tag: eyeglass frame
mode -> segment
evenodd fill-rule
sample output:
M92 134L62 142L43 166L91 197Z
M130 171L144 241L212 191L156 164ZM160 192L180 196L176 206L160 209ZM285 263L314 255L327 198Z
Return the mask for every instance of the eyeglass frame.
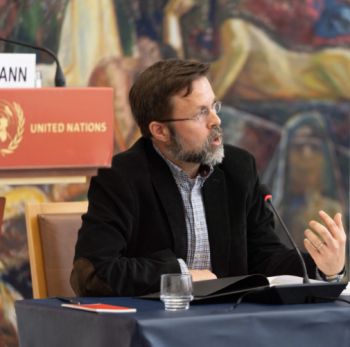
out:
M204 120L205 119L209 116L210 112L210 111L214 111L217 115L220 111L222 106L222 102L220 101L215 101L212 106L211 109L206 108L208 107L203 108L195 115L191 117L177 118L172 118L159 120L156 122L164 123L168 122L187 121L191 120L196 121ZM205 109L205 115L203 112Z

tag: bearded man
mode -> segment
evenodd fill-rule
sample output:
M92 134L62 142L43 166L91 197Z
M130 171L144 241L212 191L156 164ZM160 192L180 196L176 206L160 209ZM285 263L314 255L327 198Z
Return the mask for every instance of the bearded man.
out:
M92 179L88 194L89 205L79 232L71 281L72 286L78 296L133 296L158 291L161 274L190 272L194 281L257 273L262 273L268 276L284 274L302 275L302 270L296 252L285 247L274 233L273 215L265 206L253 157L247 152L234 146L223 146L219 114L221 103L216 99L207 75L209 68L207 64L185 60L164 60L156 63L142 73L131 88L129 95L131 110L143 136L129 150L114 156L111 169L103 169ZM310 222L310 229L305 231L305 246L309 253L305 257L309 275L315 278L317 270L327 279L339 278L345 263L345 235L340 213L333 218L321 211L322 224L315 221Z

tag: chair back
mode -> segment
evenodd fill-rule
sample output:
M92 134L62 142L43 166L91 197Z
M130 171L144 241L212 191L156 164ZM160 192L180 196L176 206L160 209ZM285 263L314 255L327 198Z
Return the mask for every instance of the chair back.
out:
M78 230L81 225L81 216L87 209L88 204L85 200L81 202L49 202L37 204L27 204L25 210L27 233L29 257L32 281L33 293L33 298L43 298L55 296L74 296L75 294L71 288L69 280L72 267Z

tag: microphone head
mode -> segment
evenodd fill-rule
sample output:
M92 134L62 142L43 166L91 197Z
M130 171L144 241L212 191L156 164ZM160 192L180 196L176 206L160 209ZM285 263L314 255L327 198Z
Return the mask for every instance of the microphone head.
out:
M57 58L55 58L56 65L55 82L55 86L58 87L64 87L66 86L66 82L64 74L59 62Z
M260 186L260 190L264 198L264 201L268 201L272 200L272 195L269 188L264 184L261 184Z

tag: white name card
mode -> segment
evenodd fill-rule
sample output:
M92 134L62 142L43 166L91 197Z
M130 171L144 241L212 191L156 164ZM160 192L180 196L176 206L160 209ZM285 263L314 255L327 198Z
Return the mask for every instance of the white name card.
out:
M21 88L26 87L30 88L35 87L36 75L36 55L34 54L0 53L0 88Z

